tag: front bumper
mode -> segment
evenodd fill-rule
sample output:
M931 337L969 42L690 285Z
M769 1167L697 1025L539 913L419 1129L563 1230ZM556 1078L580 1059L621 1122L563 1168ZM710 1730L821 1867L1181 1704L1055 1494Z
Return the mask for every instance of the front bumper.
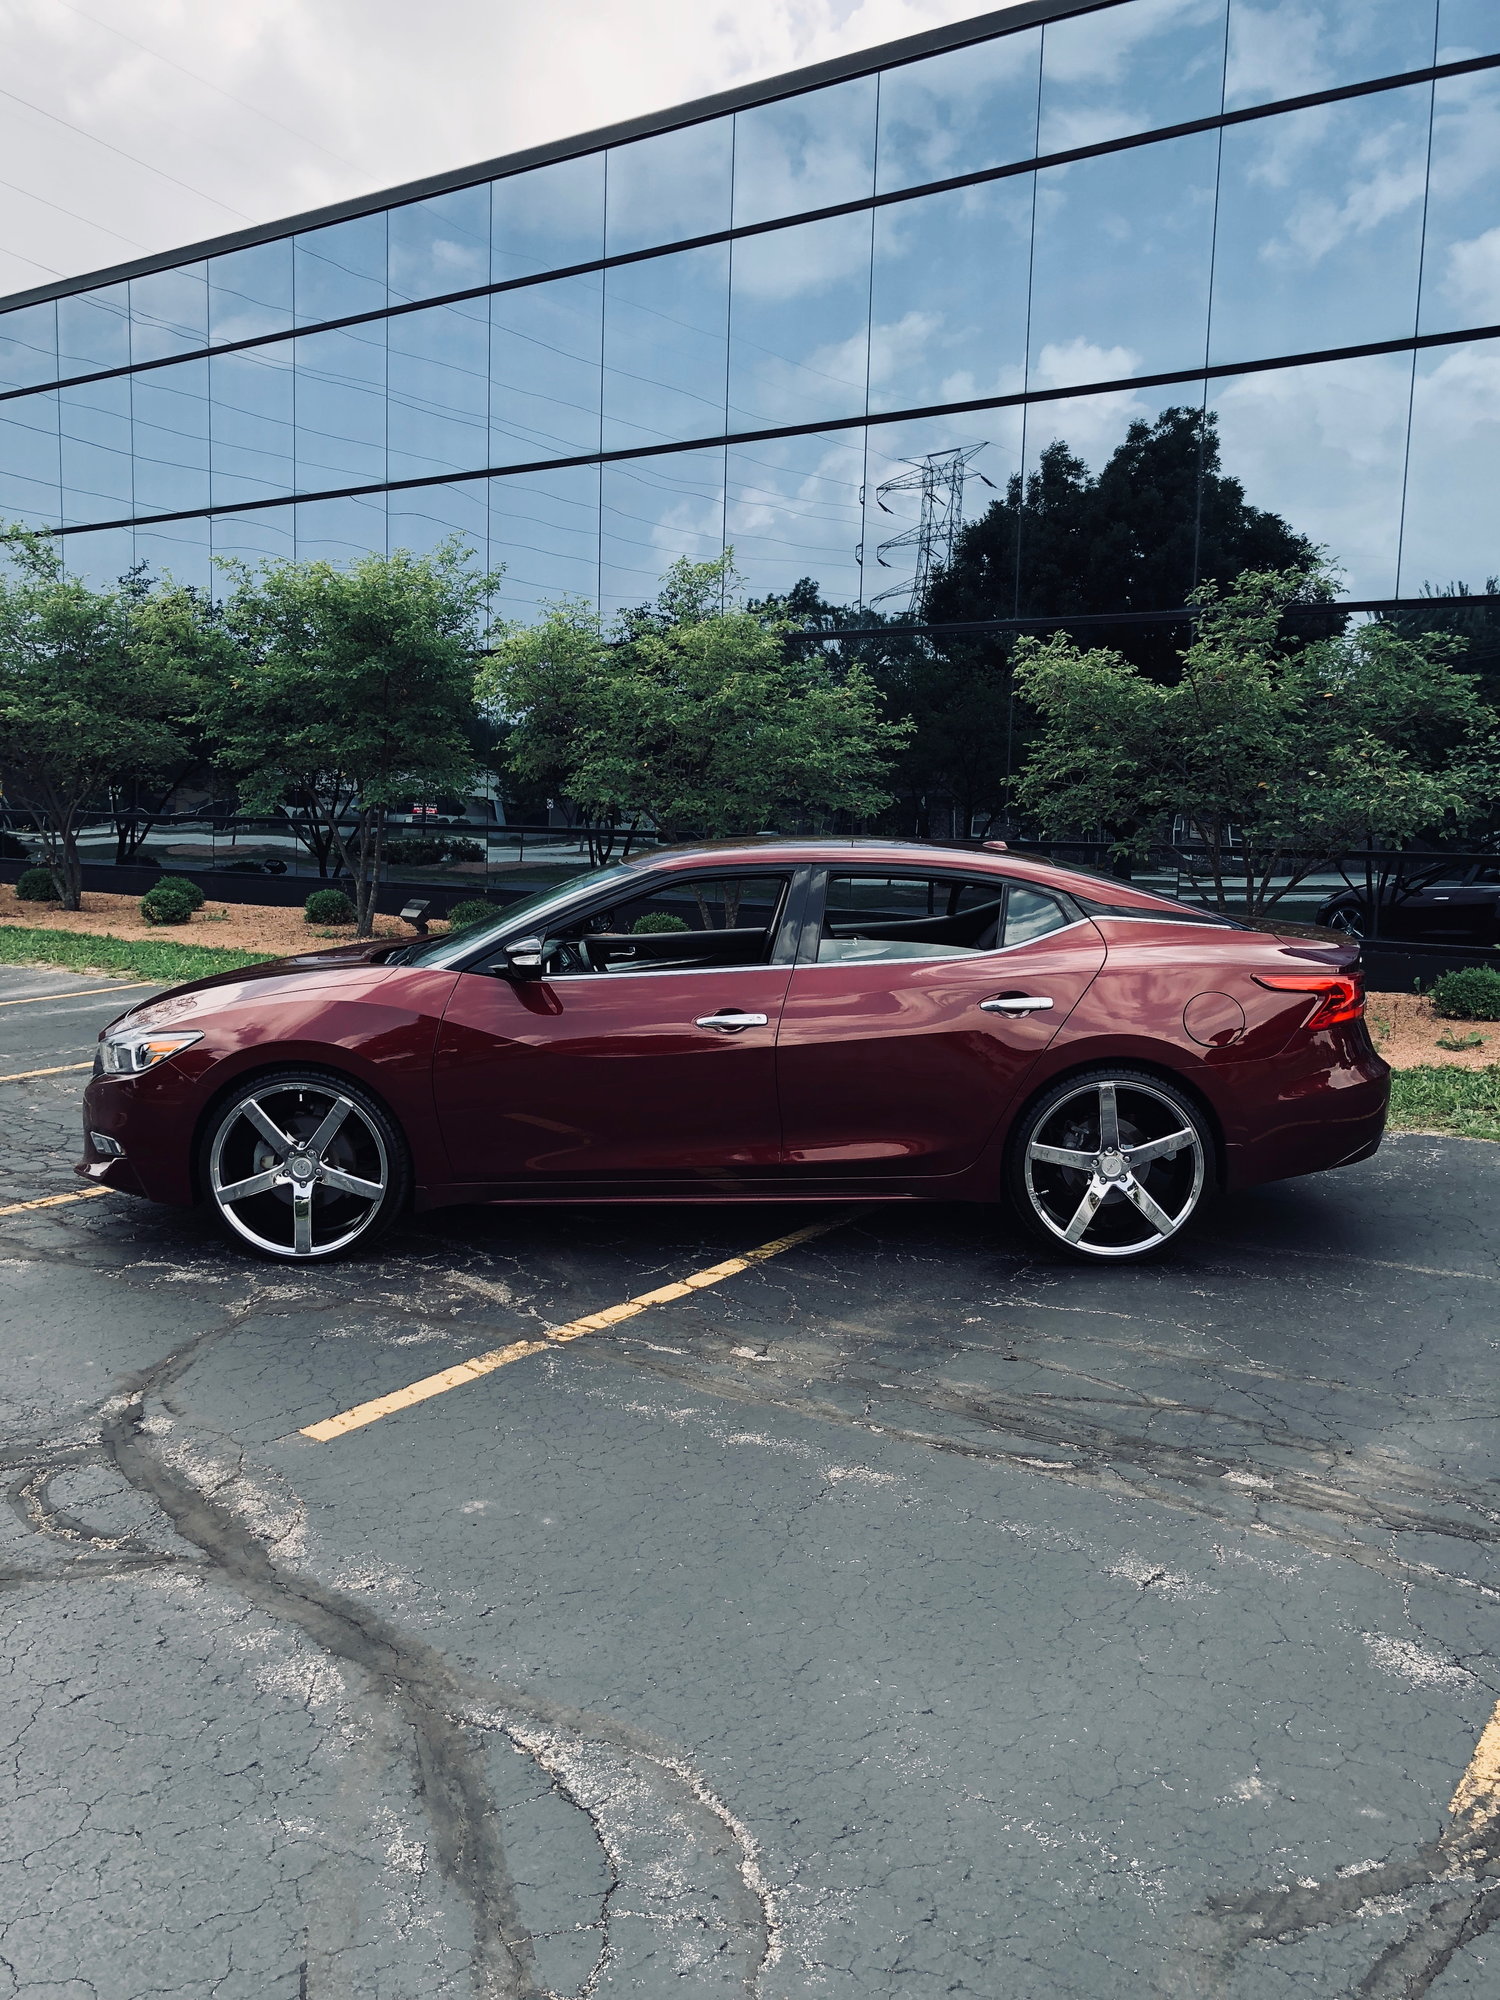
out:
M134 1077L95 1077L86 1089L83 1102L83 1151L74 1171L87 1181L168 1204L191 1207L196 1199L191 1159L201 1094L190 1080L170 1062ZM105 1134L123 1149L119 1157L106 1157L94 1143L93 1133Z

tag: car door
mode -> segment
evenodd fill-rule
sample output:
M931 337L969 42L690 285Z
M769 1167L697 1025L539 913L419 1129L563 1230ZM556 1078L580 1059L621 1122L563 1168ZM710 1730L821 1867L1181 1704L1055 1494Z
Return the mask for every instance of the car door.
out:
M503 951L461 973L443 1018L434 1065L436 1110L455 1182L544 1190L576 1183L631 1183L775 1172L781 1150L774 1070L775 1041L797 936L788 914L793 872L788 869L748 876L715 872L663 875L632 883L628 900L589 908L547 941L541 978L508 977Z
M798 959L786 998L778 1047L778 1081L788 1175L797 1179L955 1174L974 1162L1035 1060L1054 1037L1105 960L1105 945L1098 929L1062 898L1023 882L958 870L882 871L830 871L812 887Z

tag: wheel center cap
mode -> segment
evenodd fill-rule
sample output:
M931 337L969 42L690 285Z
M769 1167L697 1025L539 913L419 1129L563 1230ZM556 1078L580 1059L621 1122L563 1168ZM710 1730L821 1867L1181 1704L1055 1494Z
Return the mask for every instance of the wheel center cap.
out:
M1125 1162L1121 1154L1115 1151L1105 1151L1100 1154L1098 1163L1100 1172L1105 1178L1113 1180L1121 1178L1125 1172Z
M306 1181L314 1175L314 1165L311 1159L305 1156L292 1156L288 1162L288 1168L293 1178L299 1181Z

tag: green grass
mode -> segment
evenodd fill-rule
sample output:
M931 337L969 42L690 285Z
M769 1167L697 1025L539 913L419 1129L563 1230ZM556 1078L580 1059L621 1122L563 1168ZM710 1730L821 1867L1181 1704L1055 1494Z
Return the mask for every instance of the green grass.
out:
M1431 1065L1393 1072L1389 1126L1394 1130L1411 1128L1450 1133L1500 1142L1500 1064L1477 1070L1448 1065Z
M41 965L80 972L128 973L140 979L172 985L265 961L276 955L180 943L173 939L124 940L112 937L5 925L0 928L0 965Z

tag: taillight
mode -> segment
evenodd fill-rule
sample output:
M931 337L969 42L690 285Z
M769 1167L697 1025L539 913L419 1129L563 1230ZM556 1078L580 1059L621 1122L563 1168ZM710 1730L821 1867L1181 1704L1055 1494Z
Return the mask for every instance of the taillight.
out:
M1268 989L1317 996L1317 1003L1302 1025L1307 1029L1314 1030L1357 1019L1364 1013L1366 1001L1362 979L1356 974L1330 974L1306 972L1276 972L1252 975L1257 983Z

